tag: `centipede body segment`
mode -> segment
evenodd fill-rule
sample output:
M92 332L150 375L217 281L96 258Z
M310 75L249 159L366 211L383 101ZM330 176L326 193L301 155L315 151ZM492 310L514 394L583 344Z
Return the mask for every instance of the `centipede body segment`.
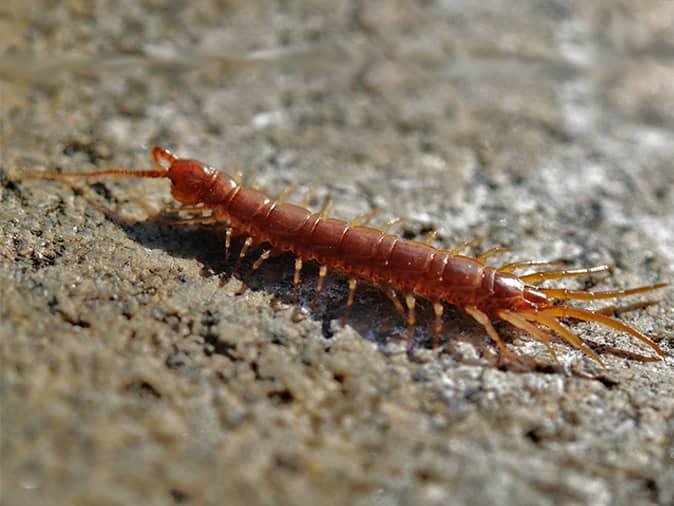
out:
M655 341L619 320L594 311L567 305L558 301L619 298L651 291L667 285L662 283L624 290L600 291L577 291L536 286L541 282L611 270L608 266L574 269L561 268L556 262L522 261L494 267L485 264L488 259L506 251L506 248L493 248L476 257L462 255L467 243L451 250L434 248L431 244L433 234L424 242L405 240L382 229L361 225L361 217L350 222L329 217L329 200L318 213L287 202L287 191L275 199L256 189L244 186L235 177L195 160L177 157L164 148L155 147L151 150L156 168L148 170L107 169L84 173L42 173L42 177L84 177L117 176L170 179L171 194L182 206L210 212L200 222L227 224L224 255L229 256L232 236L245 236L238 260L243 259L253 245L262 245L262 251L253 263L248 276L274 255L289 252L296 256L293 279L296 297L302 269L306 262L314 261L320 265L315 298L320 296L328 272L335 271L347 276L346 320L359 282L367 282L379 286L406 320L409 340L416 323L415 309L419 298L430 301L435 317L435 346L441 333L445 305L455 306L470 316L483 327L505 359L512 355L494 326L495 321L506 322L544 344L556 361L551 332L602 365L600 357L559 319L572 319L595 323L626 333L648 346L661 358L667 356ZM552 268L518 276L518 269L540 267Z

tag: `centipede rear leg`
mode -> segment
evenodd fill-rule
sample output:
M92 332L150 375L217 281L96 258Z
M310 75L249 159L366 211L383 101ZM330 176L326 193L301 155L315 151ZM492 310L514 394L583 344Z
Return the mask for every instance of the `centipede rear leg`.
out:
M657 353L660 357L665 358L667 354L652 340L634 328L626 324L621 321L593 311L574 307L564 306L552 306L541 311L541 313L555 317L565 317L583 321L597 323L631 335L647 345Z
M506 264L498 267L498 271L504 273L509 273L513 272L517 270L531 267L546 266L561 266L565 265L565 262L561 260L526 260L524 261L519 261Z
M520 280L530 284L536 284L546 280L554 280L572 277L586 276L586 275L606 272L610 272L613 270L611 266L607 265L602 265L593 267L574 269L567 269L555 270L536 272L520 276L519 277Z
M466 313L479 323L486 331L489 336L495 343L500 353L500 359L506 363L516 363L516 356L509 350L495 328L488 315L473 306L466 306L464 309Z
M649 285L627 289L600 291L577 290L546 288L540 288L539 290L546 295L554 299L563 300L581 300L588 301L621 298L644 293L668 286L668 283L658 283Z
M556 365L561 367L558 357L554 348L551 343L552 339L551 335L534 325L518 314L510 311L499 311L499 317L539 341L545 346Z

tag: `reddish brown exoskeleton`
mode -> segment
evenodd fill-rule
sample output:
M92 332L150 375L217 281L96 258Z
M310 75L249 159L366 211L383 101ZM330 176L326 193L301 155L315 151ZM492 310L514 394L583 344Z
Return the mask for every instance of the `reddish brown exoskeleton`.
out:
M436 342L441 330L445 304L455 305L480 323L505 357L511 355L493 325L494 320L506 321L542 342L556 360L556 355L550 343L552 331L602 365L601 359L581 338L559 322L557 318L569 318L598 323L629 334L646 344L661 357L666 356L663 350L651 339L625 323L597 312L556 303L555 300L590 300L618 298L650 291L667 285L662 283L630 289L598 292L535 287L541 281L583 275L611 270L608 266L579 269L546 270L518 276L513 273L522 268L553 265L557 262L521 261L496 267L486 266L485 260L507 249L495 248L475 257L460 255L466 244L452 250L437 249L426 242L404 240L383 230L327 217L327 206L320 212L313 212L303 207L284 202L283 198L273 199L261 191L241 185L233 176L195 160L180 158L163 148L153 147L152 152L156 167L152 170L140 171L109 169L83 173L41 173L47 177L76 177L119 176L170 179L172 195L181 205L211 210L211 214L201 222L223 222L228 224L225 243L228 256L232 236L246 236L240 255L244 257L251 246L255 244L267 245L252 266L251 273L273 254L290 252L296 256L294 282L296 290L303 263L312 260L320 265L316 296L320 294L328 269L347 275L349 289L347 311L352 304L359 279L381 287L407 321L409 337L416 323L415 308L417 297L430 301L434 310ZM404 306L398 297L403 294Z

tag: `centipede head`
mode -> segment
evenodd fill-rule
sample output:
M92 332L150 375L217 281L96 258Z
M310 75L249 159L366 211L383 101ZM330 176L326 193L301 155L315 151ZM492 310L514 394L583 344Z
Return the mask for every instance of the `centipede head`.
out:
M187 159L177 159L170 166L167 176L171 182L171 194L180 203L186 205L193 205L201 202L204 190L208 188L214 176L215 170L195 160Z

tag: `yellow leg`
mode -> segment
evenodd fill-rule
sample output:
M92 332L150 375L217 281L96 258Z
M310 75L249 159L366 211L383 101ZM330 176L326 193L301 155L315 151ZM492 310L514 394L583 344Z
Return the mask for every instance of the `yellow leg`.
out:
M549 329L553 330L569 343L583 352L590 357L601 366L604 367L603 363L593 350L578 336L574 334L555 319L556 318L539 313L529 312L531 313L521 313L522 317L530 321L534 321Z
M568 269L547 271L530 273L519 277L523 282L533 284L541 282L545 280L551 280L588 275L589 274L604 272L609 272L613 269L607 265L594 266L596 267L573 269Z
M586 310L579 308L560 306L554 306L540 311L544 314L560 317L566 317L573 318L578 320L597 323L631 335L651 347L660 357L665 358L666 354L655 342L632 327L616 319L591 311Z
M484 327L490 337L497 346L502 358L508 361L514 361L514 357L510 351L509 351L491 322L488 316L477 308L473 306L468 306L464 308L466 312L480 324Z

